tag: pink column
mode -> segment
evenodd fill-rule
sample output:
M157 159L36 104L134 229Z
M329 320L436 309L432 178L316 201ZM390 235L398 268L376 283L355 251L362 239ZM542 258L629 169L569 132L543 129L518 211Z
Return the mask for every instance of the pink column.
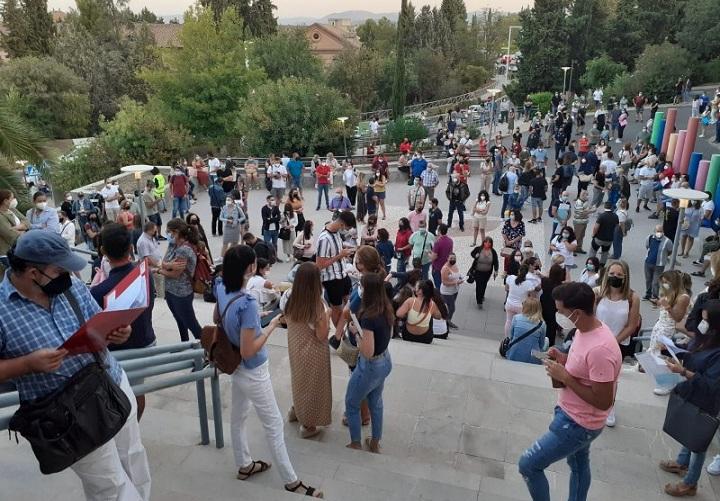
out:
M683 147L682 154L680 158L680 173L686 174L688 171L690 157L695 147L696 140L699 123L699 118L695 117L691 117L688 121L687 129L687 133Z
M670 135L674 132L676 119L677 115L677 108L669 108L665 117L666 121L661 148L659 152L663 152L667 153L670 139Z
M669 139L668 148L666 152L666 158L668 159L672 159L677 145L678 133L671 133Z
M678 137L674 154L672 158L673 166L673 170L676 171L679 167L681 157L687 132L686 130L679 130ZM666 159L670 160L670 156Z
M705 191L705 186L709 169L710 164L710 160L701 160L699 164L695 185L695 190Z

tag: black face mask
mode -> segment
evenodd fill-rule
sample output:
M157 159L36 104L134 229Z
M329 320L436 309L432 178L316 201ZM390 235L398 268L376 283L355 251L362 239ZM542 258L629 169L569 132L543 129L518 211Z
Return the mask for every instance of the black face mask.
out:
M624 279L620 277L610 276L609 276L607 281L608 285L609 285L614 288L620 288L622 287L624 283Z
M449 260L449 264L451 265L455 265L456 264L456 260Z
M59 295L69 290L72 285L72 281L69 272L64 272L56 277L51 279L47 284L41 285L36 282L35 283L45 294L51 297ZM49 278L45 273L39 270L41 274Z

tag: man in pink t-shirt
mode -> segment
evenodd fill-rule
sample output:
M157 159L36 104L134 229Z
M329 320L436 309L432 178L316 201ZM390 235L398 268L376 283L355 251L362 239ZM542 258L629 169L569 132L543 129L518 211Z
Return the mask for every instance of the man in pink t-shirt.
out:
M553 347L548 351L549 359L545 361L547 374L552 378L554 387L561 387L554 418L549 427L549 431L524 452L519 461L519 470L526 482L533 501L550 501L549 486L544 471L549 465L566 458L571 471L569 486L569 499L583 501L587 499L591 478L589 456L591 442L599 436L605 425L605 421L613 405L622 359L618 344L610 329L594 316L595 296L588 284L574 282L564 284L555 288L552 293L557 309L556 322L566 332L577 329L569 353L565 354Z

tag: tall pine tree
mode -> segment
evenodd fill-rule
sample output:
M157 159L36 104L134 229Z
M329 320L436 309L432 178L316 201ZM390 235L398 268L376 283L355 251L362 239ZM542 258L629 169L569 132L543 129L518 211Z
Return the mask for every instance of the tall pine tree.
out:
M405 64L407 37L414 21L414 16L410 19L410 8L407 0L401 0L401 8L398 20L398 28L396 46L396 63L393 83L392 96L392 105L393 119L399 119L404 113L404 109L407 96Z
M54 29L52 18L47 9L47 0L5 0L2 9L2 20L8 31L0 39L1 44L11 57L38 56L44 56L50 54L52 37L54 36Z

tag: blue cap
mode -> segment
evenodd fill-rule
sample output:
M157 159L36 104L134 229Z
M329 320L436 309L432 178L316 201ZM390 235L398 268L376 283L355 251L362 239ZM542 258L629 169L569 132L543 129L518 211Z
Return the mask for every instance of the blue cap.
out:
M72 251L67 243L58 233L47 230L32 230L19 237L16 243L14 251L14 255L26 261L37 264L52 264L71 272L80 271L84 269L87 263L84 259Z

